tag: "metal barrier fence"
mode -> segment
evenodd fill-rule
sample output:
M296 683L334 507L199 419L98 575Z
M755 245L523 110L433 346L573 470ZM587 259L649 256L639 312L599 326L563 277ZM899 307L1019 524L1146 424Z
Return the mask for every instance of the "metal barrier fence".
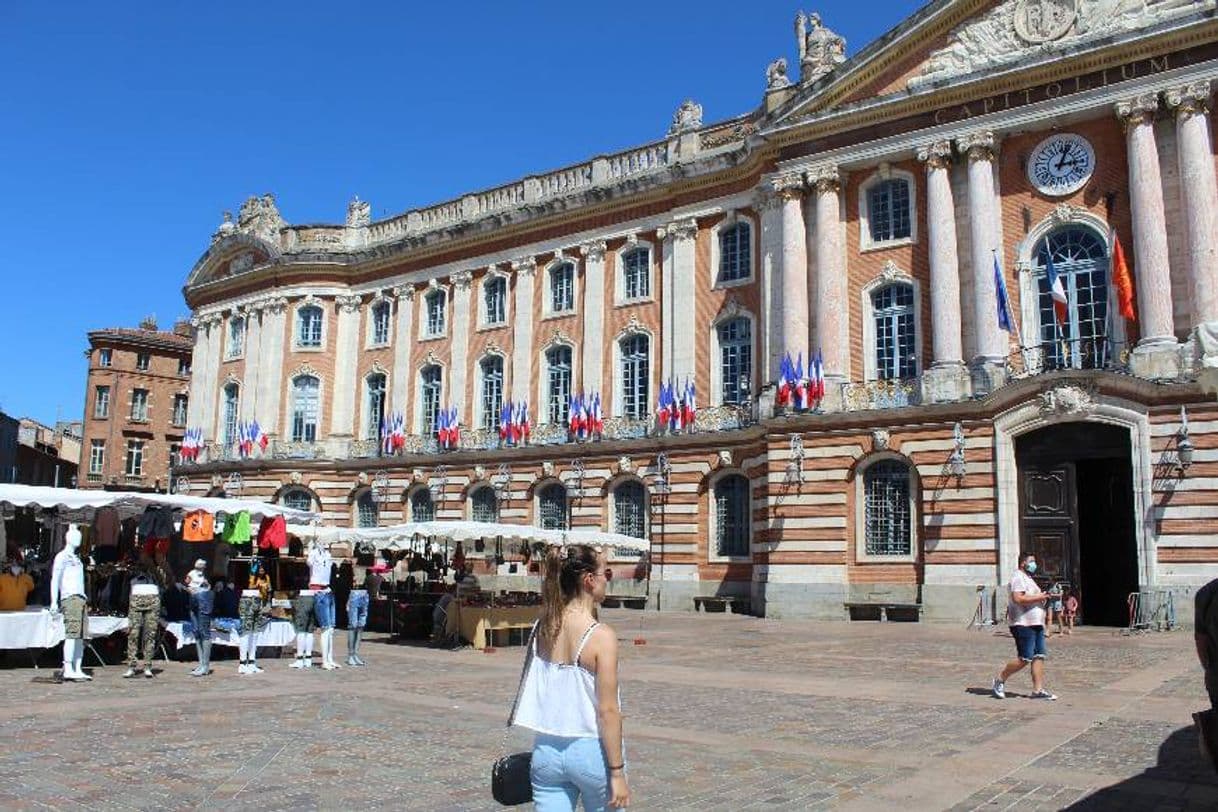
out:
M1127 600L1129 611L1129 625L1126 633L1150 631L1168 631L1176 628L1176 619L1173 594L1170 590L1161 589L1135 592L1130 593Z

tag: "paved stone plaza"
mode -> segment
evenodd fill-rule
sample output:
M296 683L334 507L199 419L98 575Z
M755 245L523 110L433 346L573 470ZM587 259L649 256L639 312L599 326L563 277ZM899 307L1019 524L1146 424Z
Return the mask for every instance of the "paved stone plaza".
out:
M1189 713L1206 705L1189 631L1125 637L1110 629L1085 629L1050 641L1049 687L1062 695L1056 704L1019 698L1031 691L1025 674L1011 680L1006 702L988 696L989 680L1013 649L1007 636L943 625L778 621L731 615L663 614L607 610L623 641L623 701L635 808L648 810L833 809L1209 809L1218 805L1218 777L1200 763ZM286 661L263 660L265 675L237 677L235 661L221 661L216 676L192 680L187 663L166 663L155 680L122 680L120 668L93 669L92 684L55 684L11 655L0 675L5 746L0 757L0 809L337 809L488 810L498 808L489 797L489 765L500 751L501 725L515 687L521 649L441 651L373 639L363 649L370 668L292 671Z

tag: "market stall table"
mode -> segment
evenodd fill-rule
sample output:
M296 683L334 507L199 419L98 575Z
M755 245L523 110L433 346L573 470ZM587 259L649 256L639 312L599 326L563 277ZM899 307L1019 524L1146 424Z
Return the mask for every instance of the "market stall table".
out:
M66 639L62 614L52 614L47 608L32 607L21 611L0 612L0 649L46 649L57 645ZM90 639L105 637L128 628L128 618L111 616L90 615L87 622L86 637ZM104 667L104 661L90 643L88 648Z
M291 621L283 620L271 620L265 628L258 633L256 638L258 647L282 647L295 641L295 631ZM161 623L165 629L176 641L175 649L180 651L183 647L196 644L193 629L186 631L184 622L176 622ZM229 631L213 628L212 635L212 644L230 647L238 647L243 636L236 630Z
M509 630L522 630L527 632L538 619L541 606L516 606L508 607L464 605L454 602L448 611L446 630L448 634L459 633L461 637L477 647L493 646L493 641L488 639L488 633Z

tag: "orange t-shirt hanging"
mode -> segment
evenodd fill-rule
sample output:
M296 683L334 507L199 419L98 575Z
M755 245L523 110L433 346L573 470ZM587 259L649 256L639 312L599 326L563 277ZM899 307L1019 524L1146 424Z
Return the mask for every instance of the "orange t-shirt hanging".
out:
M186 514L183 519L182 530L182 537L184 541L199 542L212 541L214 537L214 517L206 511L200 510Z

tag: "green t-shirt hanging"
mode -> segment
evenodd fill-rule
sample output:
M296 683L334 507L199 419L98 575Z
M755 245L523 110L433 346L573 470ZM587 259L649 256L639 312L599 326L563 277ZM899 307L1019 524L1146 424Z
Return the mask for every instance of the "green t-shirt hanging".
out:
M246 511L242 511L234 515L227 517L221 536L222 540L231 544L243 544L250 543L252 539L250 514Z

